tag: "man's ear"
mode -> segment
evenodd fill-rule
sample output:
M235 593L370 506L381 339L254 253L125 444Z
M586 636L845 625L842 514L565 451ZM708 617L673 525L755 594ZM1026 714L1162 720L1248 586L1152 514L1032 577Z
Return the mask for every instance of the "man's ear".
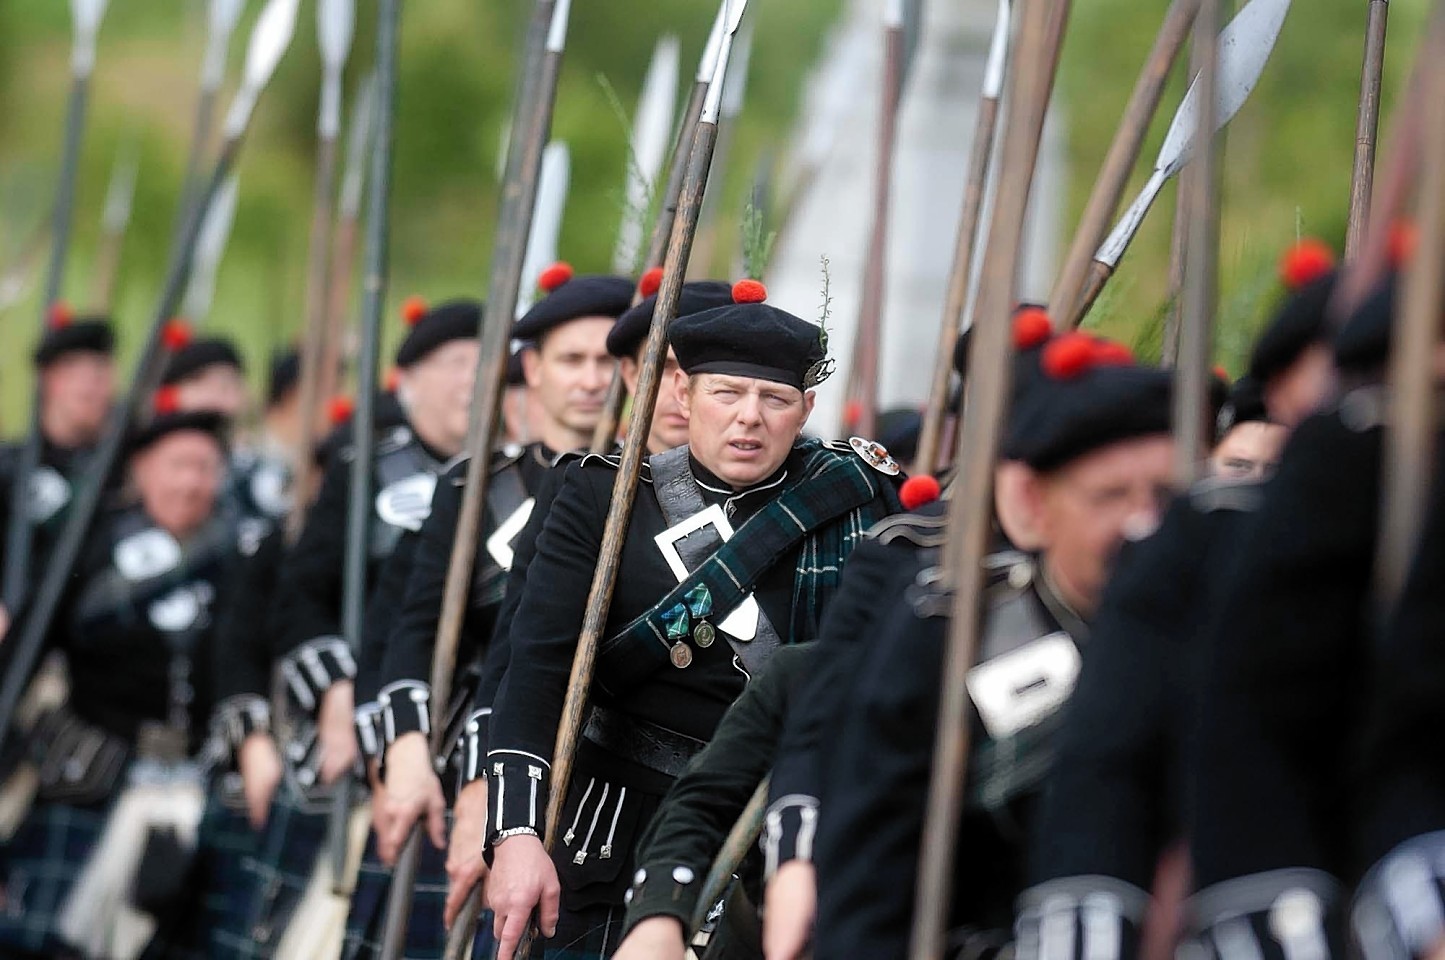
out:
M689 390L690 376L679 368L673 371L673 386L676 402L685 415L691 417L691 398Z
M815 406L816 398L816 392L812 390L808 390L803 393L804 416L800 426L800 430L808 421Z
M1026 551L1040 550L1044 547L1043 514L1043 481L1041 475L1022 462L1005 460L999 462L994 471L994 489L995 509L1001 529L1014 547Z
M637 385L640 375L640 369L638 361L630 356L624 356L618 359L619 372L624 382L625 387L629 395L635 395Z
M534 389L540 387L541 373L541 364L539 351L533 346L526 346L521 352L524 377L528 387Z

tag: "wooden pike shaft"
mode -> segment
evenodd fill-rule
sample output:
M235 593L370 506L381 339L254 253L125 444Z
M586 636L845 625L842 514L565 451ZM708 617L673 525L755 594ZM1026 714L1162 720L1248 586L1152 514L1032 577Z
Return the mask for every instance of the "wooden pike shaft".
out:
M24 602L30 578L30 558L33 530L29 512L29 479L39 467L43 443L41 435L41 394L37 380L33 393L29 428L13 480L6 537L3 572L0 576L0 605L13 612ZM58 300L69 250L78 168L88 102L89 77L87 73L72 78L67 111L64 144L56 198L52 213L51 248L41 308L40 329L44 331L52 305Z
M951 382L953 350L962 329L984 195L991 165L999 103L998 98L984 98L979 105L963 202L934 361L928 404L924 412L914 470L931 474L938 468Z
M1010 79L1000 163L1002 171L980 279L978 323L969 363L970 392L956 462L957 488L949 510L950 537L945 560L945 581L954 583L950 631L943 669L938 727L922 842L910 952L910 960L938 960L943 954L943 936L950 904L953 864L970 744L966 676L976 656L984 584L981 563L990 533L992 475L1006 412L1011 376L1009 330L1024 223L1045 116L1057 68L1060 37L1070 9L1070 0L1023 0L1015 70Z
M1363 61L1348 222L1344 257L1349 260L1354 258L1364 240L1364 232L1368 219L1374 171L1376 142L1378 131L1388 15L1388 0L1369 0L1364 57Z
M1218 81L1217 52L1222 0L1202 0L1194 28L1194 60L1199 64L1198 77L1200 104L1196 150L1188 181L1188 237L1183 307L1180 313L1180 348L1173 393L1174 471L1177 485L1183 489L1197 480L1201 455L1206 445L1210 350L1217 293L1218 232L1219 221L1217 147L1214 135L1216 94Z
M1434 462L1437 431L1435 365L1440 350L1442 309L1445 305L1445 5L1437 4L1430 36L1422 60L1425 73L1424 141L1420 167L1419 243L1403 279L1403 309L1393 328L1389 375L1393 403L1385 441L1382 517L1376 571L1381 610L1387 609L1403 587L1426 512Z
M558 4L555 0L535 0L526 43L526 64L519 90L502 189L502 201L492 259L489 294L482 331L479 364L472 397L466 446L468 461L465 485L446 577L431 672L433 753L437 752L446 727L445 714L455 668L458 641L470 591L490 473L490 458L499 427L510 337L540 175L543 149L549 137L563 52L547 43ZM414 825L395 867L387 905L382 960L399 960L403 955L421 842L419 825Z
M1168 268L1169 300L1161 351L1161 366L1168 368L1176 367L1179 361L1180 335L1189 233L1189 197L1192 189L1190 179L1193 174L1193 166L1188 166L1179 172L1175 216L1171 234L1170 260Z
M760 835L766 811L770 780L766 776L759 784L724 841L704 881L696 910L691 920L690 934L695 934L704 926L711 908L723 895L732 877Z
M319 426L317 412L328 395L322 392L323 365L328 357L329 326L328 317L331 247L337 150L336 137L322 137L318 144L309 252L306 300L306 327L300 355L299 399L301 412L300 437L294 471L295 502L287 523L287 536L293 543L303 528L314 465L313 451Z
M1135 85L1073 238L1058 280L1050 297L1049 311L1061 329L1076 324L1075 316L1095 252L1103 240L1116 214L1130 174L1135 166L1149 127L1158 109L1169 74L1183 46L1200 5L1200 0L1173 0Z
M848 398L857 404L858 418L856 422L843 424L843 431L871 437L876 434L879 353L881 346L892 183L904 57L903 27L900 22L885 29L885 50L881 112L878 133L871 232L867 248L858 319L850 366Z
M704 81L695 81L681 120L669 165L669 172L644 261L644 270L661 265L667 255L668 241L677 215L679 200L687 170L690 150L709 84ZM614 376L598 423L595 428L590 449L595 453L605 453L613 448L621 415L627 396L619 370ZM634 305L643 299L639 293L634 296Z

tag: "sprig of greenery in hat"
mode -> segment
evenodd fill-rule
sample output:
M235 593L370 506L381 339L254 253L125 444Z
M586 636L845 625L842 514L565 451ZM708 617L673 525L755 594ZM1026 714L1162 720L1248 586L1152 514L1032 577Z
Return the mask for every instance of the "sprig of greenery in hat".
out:
M765 213L750 199L745 208L741 224L743 265L745 275L750 279L761 280L771 258L771 254L777 237L777 231L767 229Z
M832 301L831 288L830 261L826 255L821 255L820 264L822 276L822 299L818 324L819 328L819 343L826 356L828 348L829 336L826 324L831 312L831 305Z
M638 158L635 142L632 138L632 122L615 88L605 74L598 72L596 79L623 134L626 151L626 165L630 180L632 176L645 185L642 204L630 202L625 188L609 190L608 194L620 212L619 224L631 221L646 225L655 222L660 206L661 198L657 182L647 177ZM645 243L640 243L632 250L627 272L634 275L641 273L646 252Z

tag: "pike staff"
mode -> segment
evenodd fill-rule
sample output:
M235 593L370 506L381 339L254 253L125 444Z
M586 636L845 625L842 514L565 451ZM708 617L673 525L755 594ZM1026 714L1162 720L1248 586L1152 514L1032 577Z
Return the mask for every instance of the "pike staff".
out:
M1435 360L1440 348L1442 310L1445 306L1445 6L1436 3L1429 35L1420 60L1424 97L1418 214L1419 242L1402 279L1402 310L1392 330L1388 380L1393 400L1385 436L1382 517L1376 567L1376 577L1382 612L1400 594L1425 520L1435 456L1437 422L1435 398Z
M295 469L295 490L308 491L314 466L313 450L317 431L316 411L327 394L321 393L322 365L327 355L329 294L337 151L341 117L342 74L352 41L355 15L355 0L320 0L317 5L317 26L322 65L322 82L317 124L318 139L306 293L306 327L300 355L299 400L302 413ZM304 525L306 496L298 495L288 521L288 534L294 541Z
M1369 0L1355 145L1345 257L1352 260L1363 241L1368 218L1374 174L1376 141L1378 132L1388 15L1388 0Z
M363 192L369 158L368 146L376 108L376 79L373 72L361 82L352 109L330 271L330 296L327 311L327 331L320 369L318 397L329 398L337 394L342 364L341 356L344 325L354 273L356 248Z
M1130 174L1135 166L1150 124L1157 112L1169 74L1186 40L1201 0L1173 0L1134 87L1085 208L1049 302L1049 314L1057 320L1067 316L1077 302L1085 282L1092 255L1104 238L1109 222L1116 213Z
M1209 361L1217 293L1219 208L1215 110L1217 102L1218 66L1217 48L1221 0L1202 0L1194 27L1194 60L1201 64L1197 80L1201 107L1197 119L1196 140L1203 145L1192 162L1189 179L1185 284L1179 327L1179 354L1174 376L1173 417L1176 483L1182 490L1199 478L1200 454L1204 447L1210 373Z
M1067 18L1071 0L1022 0L1015 73L1010 79L1001 156L1001 175L980 278L977 331L969 359L970 389L956 461L956 487L948 513L949 536L941 581L954 584L948 645L945 653L938 724L919 865L918 890L909 955L912 960L936 960L942 956L957 833L969 750L968 697L965 680L976 656L984 584L981 564L990 534L992 474L1001 436L1011 378L1008 333L1025 218L1042 131L1057 65L1057 49L1050 58L1051 32Z
M977 110L967 177L937 345L928 402L921 425L915 465L917 472L932 473L938 466L952 373L951 360L955 344L963 326L964 312L972 285L973 264L985 190L988 183L993 159L1000 98L1008 65L1009 41L1012 18L1012 0L1000 0L985 70L980 101Z
M14 658L0 685L0 739L8 731L15 707L29 679L101 499L105 481L115 468L130 421L160 379L164 357L161 348L164 326L174 314L187 283L204 214L230 172L240 152L256 103L288 46L293 33L299 0L269 0L252 31L244 76L225 122L225 141L196 208L191 213L179 242L173 247L156 310L140 354L141 360L126 396L111 413L91 463L88 477L78 490L67 519L17 637L6 639L16 645Z
M71 0L73 35L70 88L60 173L52 216L51 249L41 307L41 327L42 331L51 307L59 297L69 247L79 159L91 78L95 63L97 34L108 0ZM30 575L29 564L33 533L29 508L28 485L32 475L39 466L43 443L40 419L41 398L38 381L33 392L29 429L13 479L3 573L0 577L0 602L14 617L27 597Z
M1083 291L1070 310L1053 319L1062 330L1078 326L1113 274L1163 187L1181 170L1193 151L1198 131L1197 117L1201 107L1196 77L1175 114L1148 181L1095 253L1088 269ZM1223 30L1218 40L1219 53L1217 94L1214 111L1216 130L1229 122L1248 98L1267 64L1292 0L1251 0Z
M891 209L893 165L897 140L897 124L905 65L903 0L887 0L883 17L885 49L880 120L878 131L871 231L867 248L860 303L849 373L843 428L845 433L858 433L870 437L875 435L878 393L878 357L881 347L882 317L886 284L887 249Z
M703 107L715 74L726 21L727 4L725 0L712 26L678 130L669 164L669 174L658 207L647 252L642 263L647 270L662 265L669 249L668 245L678 211L680 197L687 172L691 149ZM589 448L595 453L605 453L613 448L626 395L619 370L614 376Z
M489 290L483 321L479 362L470 409L466 451L468 462L463 493L446 579L431 672L432 752L438 752L447 726L444 714L455 668L456 654L475 562L484 504L490 483L490 456L499 427L510 340L545 146L549 138L570 13L570 0L536 0L529 26L523 71L516 99L491 266ZM421 843L419 824L412 829L394 868L386 913L381 955L384 960L398 960L403 954ZM455 923L446 953L465 949L470 940L466 935L472 925L465 916Z

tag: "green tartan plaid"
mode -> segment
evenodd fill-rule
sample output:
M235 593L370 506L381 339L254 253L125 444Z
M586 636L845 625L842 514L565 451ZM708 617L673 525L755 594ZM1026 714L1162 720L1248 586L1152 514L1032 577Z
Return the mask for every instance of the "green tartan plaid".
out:
M54 930L74 881L99 842L110 807L85 808L56 803L36 803L10 841L0 848L0 872L5 884L5 909L0 911L0 957L23 951L51 957L62 953L63 947Z
M723 618L747 597L755 580L770 568L793 545L802 542L795 578L792 620L782 638L785 643L800 643L815 637L822 612L837 589L844 561L871 526L901 509L894 487L853 453L841 453L820 441L810 439L799 442L806 458L798 480L746 522L716 552L645 613L604 643L598 652L614 676L644 676L668 661L668 619L679 605L685 606L699 585L707 589L715 617Z

